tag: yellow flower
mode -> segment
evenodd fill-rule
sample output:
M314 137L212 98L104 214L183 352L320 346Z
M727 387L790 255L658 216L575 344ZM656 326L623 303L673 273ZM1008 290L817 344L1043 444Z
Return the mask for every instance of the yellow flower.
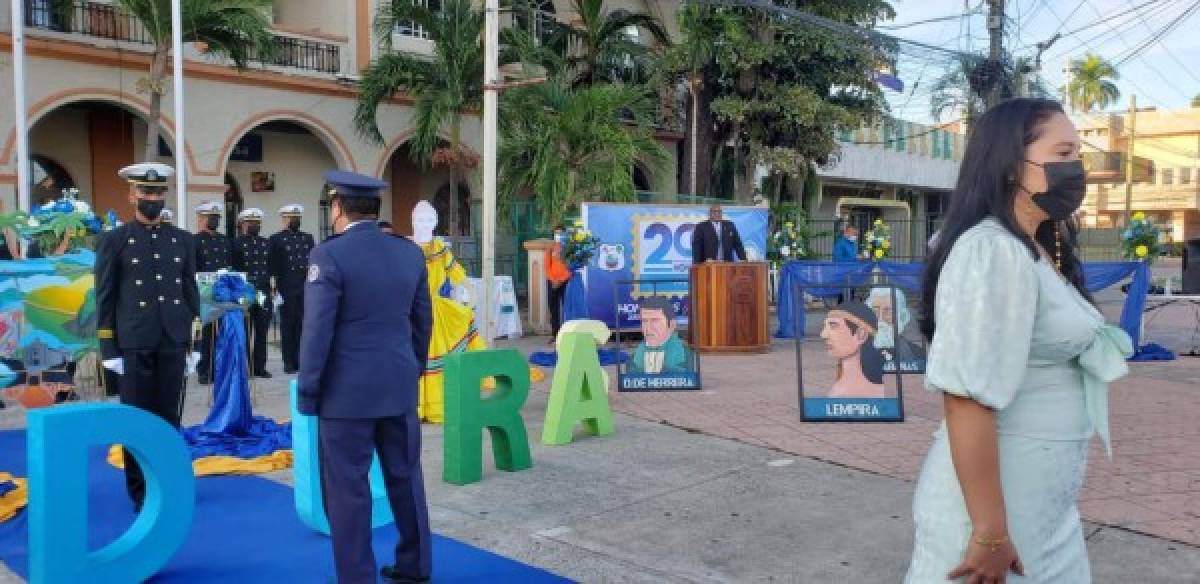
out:
M883 249L889 249L890 247L890 240L884 240L882 244Z
M582 242L586 239L586 235L581 231L577 231L574 235L574 240L578 242Z
M1148 246L1144 245L1138 245L1134 250L1136 257L1143 258L1147 256L1149 252Z
M1132 215L1132 219L1135 220L1140 221L1145 220L1145 216L1144 212L1137 212Z
M877 218L874 222L875 225L881 225L883 224L883 220L881 218Z
M874 257L877 259L881 259L884 257L884 253L885 253L884 249L876 249L874 253Z

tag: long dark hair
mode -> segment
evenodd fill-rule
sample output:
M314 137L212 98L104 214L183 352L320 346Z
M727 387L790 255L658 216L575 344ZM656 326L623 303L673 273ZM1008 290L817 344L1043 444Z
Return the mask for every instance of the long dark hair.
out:
M1036 261L1038 252L1034 239L1051 255L1051 260L1057 262L1064 277L1088 300L1093 301L1085 286L1081 261L1076 253L1078 226L1074 219L1059 222L1046 221L1038 227L1032 240L1018 226L1014 211L1014 201L1025 158L1025 148L1041 137L1044 122L1055 115L1065 113L1060 103L1052 100L1032 98L1015 98L999 103L977 119L968 141L954 191L950 198L946 217L929 257L923 277L920 328L927 339L932 339L935 329L935 307L937 287L942 269L951 250L961 235L988 217L993 216L1010 232L1024 243Z

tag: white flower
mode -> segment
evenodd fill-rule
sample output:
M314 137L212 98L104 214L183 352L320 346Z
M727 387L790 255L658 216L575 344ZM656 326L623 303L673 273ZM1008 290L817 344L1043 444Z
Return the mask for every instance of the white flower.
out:
M791 250L790 246L786 246L781 247L780 250L781 255L785 256L786 257L790 257L791 251Z
M36 218L30 217L27 222L27 225L31 228L36 228L40 226L40 223Z
M55 202L53 201L49 201L41 206L41 209L48 210L52 210L55 204Z
M81 213L88 213L90 210L90 206L86 202L77 200L74 203L74 208L76 212Z

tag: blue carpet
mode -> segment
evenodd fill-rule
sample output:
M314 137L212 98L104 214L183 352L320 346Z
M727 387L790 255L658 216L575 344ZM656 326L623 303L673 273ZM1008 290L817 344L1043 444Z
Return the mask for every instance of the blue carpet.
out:
M197 479L195 513L189 537L167 566L149 582L191 583L198 582L252 582L325 583L334 581L332 551L328 539L304 526L295 513L292 489L258 477L230 476ZM445 537L436 536L433 546L434 582L568 582L550 573ZM94 549L108 543L125 531L134 518L132 506L124 490L123 473L104 462L105 448L95 448L89 463L90 499L89 539ZM22 512L15 518L0 525L0 560L22 577L28 578L27 512ZM25 431L0 431L0 470L22 477L26 476ZM377 562L390 563L398 534L391 525L374 530L374 548Z

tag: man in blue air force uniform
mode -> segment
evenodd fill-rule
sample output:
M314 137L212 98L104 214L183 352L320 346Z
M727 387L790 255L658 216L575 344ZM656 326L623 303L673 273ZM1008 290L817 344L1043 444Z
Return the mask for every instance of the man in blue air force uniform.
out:
M421 430L416 411L419 376L425 367L432 326L431 306L423 252L414 242L382 233L376 223L380 205L379 190L387 185L373 178L342 171L331 171L324 175L330 189L334 236L312 250L306 280L298 378L298 406L301 413L319 416L319 456L325 507L330 525L338 581L343 584L376 582L375 562L371 547L371 496L368 477L373 451L379 455L389 499L400 539L395 552L395 564L383 567L382 576L391 582L424 582L431 576L431 542L420 462Z

